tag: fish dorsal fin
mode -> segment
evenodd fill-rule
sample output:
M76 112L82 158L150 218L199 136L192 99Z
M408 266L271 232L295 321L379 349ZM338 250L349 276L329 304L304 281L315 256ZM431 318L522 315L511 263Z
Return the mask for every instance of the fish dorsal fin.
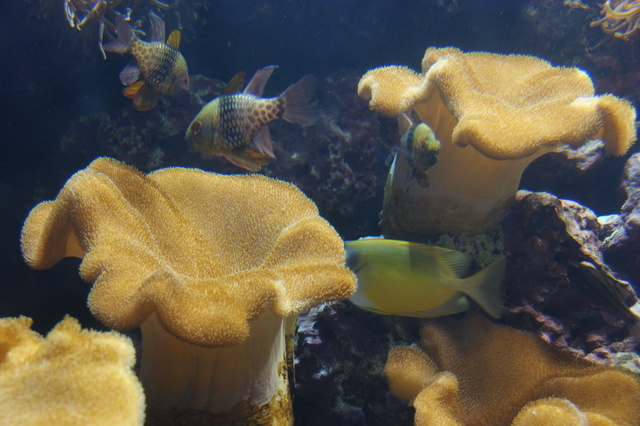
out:
M245 82L246 78L246 73L241 71L234 75L231 79L225 86L223 90L222 94L226 95L227 94L235 94L241 92Z
M399 114L397 118L399 133L400 135L404 135L407 131L414 123L412 119L410 118L409 114L405 112L406 113Z
M165 24L163 20L154 13L152 11L149 16L151 27L149 33L149 42L160 42L165 43Z
M180 46L181 40L181 33L182 33L181 29L177 29L173 31L172 31L167 40L167 45L172 48L178 50Z
M462 277L467 271L472 260L470 256L464 253L458 251L435 246L431 246L417 243L409 243L412 244L412 249L419 251L426 256L431 256L435 258L439 264L443 265L443 270L450 272L450 274L457 278Z
M261 98L266 83L277 66L268 66L264 68L257 71L254 75L249 83L244 90L243 93L247 94L251 94Z

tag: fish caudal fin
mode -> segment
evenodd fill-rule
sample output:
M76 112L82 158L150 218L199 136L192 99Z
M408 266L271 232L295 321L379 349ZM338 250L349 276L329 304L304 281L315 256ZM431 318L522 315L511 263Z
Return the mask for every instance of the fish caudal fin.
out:
M118 15L116 21L116 25L117 39L106 44L103 47L104 50L110 52L122 53L126 53L132 40L136 37L135 36L131 27L125 20L122 15Z
M317 79L311 75L306 75L297 82L288 88L281 96L284 101L284 108L283 119L289 122L299 124L303 126L309 126L314 124L317 120L317 113L311 108L310 101L314 94L317 84Z
M486 312L494 318L500 318L502 313L501 290L501 286L505 275L506 261L504 257L500 257L480 271L472 276L462 280L460 291L469 296L475 302Z

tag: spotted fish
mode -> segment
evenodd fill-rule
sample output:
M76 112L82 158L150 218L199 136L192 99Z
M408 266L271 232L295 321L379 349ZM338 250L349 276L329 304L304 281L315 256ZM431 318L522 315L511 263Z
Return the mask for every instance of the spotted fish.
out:
M425 123L410 118L406 113L398 117L400 123L400 127L408 127L401 140L401 145L407 151L409 165L412 169L412 175L421 187L428 188L430 185L428 170L437 163L440 149L440 144L431 128Z
M178 93L181 89L187 89L189 84L187 65L185 60L181 53L177 50L180 44L181 32L177 30L171 33L166 43L164 42L165 32L164 21L151 12L149 19L151 24L150 35L150 41L140 40L134 33L131 27L121 15L117 17L117 39L103 46L105 51L121 53L129 53L134 57L134 61L126 66L120 73L120 81L127 86L124 92L125 96L133 100L135 109L142 111L147 111L153 108L158 102L159 94L173 95Z
M279 97L269 98L261 98L264 86L277 66L267 66L256 73L242 93L223 95L205 105L189 126L185 136L189 149L209 156L222 156L235 165L251 171L258 171L275 157L267 123L278 118L305 126L312 125L316 119L316 114L308 104L315 90L316 78L310 75L305 76L287 89Z

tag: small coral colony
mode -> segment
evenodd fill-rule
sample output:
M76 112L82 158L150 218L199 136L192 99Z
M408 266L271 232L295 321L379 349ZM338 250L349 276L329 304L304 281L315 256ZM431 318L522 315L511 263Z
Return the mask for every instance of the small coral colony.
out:
M33 331L27 317L0 319L0 424L248 424L289 425L294 423L294 348L297 317L320 305L348 300L341 315L378 315L413 318L420 328L420 340L389 345L377 373L385 375L387 389L414 408L416 425L640 425L640 360L634 352L640 335L640 318L634 284L620 279L639 275L622 266L620 271L604 262L607 254L638 249L638 153L628 160L625 185L628 198L619 216L606 220L574 202L545 193L518 191L522 174L535 159L552 151L568 157L585 149L612 156L624 156L636 140L636 112L630 101L610 94L596 94L591 77L579 68L557 67L539 57L427 47L419 72L404 66L381 66L362 75L356 93L376 114L398 120L399 136L386 142L394 147L381 205L383 235L344 242L314 204L295 185L257 173L277 160L268 124L280 119L297 126L313 126L324 113L311 105L319 81L307 74L274 98L262 94L276 66L266 65L246 81L240 72L184 126L185 151L208 158L220 156L237 167L238 174L223 175L192 168L160 168L147 175L113 158L99 157L69 178L55 199L35 205L24 223L21 241L23 257L32 269L49 269L65 257L81 258L80 277L91 285L88 308L104 325L119 331L140 327L142 344L120 333L84 330L73 317L64 318L45 338ZM181 51L181 22L167 37L162 13L179 11L186 22L197 2L150 2L65 0L67 22L81 31L95 31L102 55L123 54L130 60L119 75L134 109L143 113L194 89ZM611 36L632 41L640 23L640 1L608 0L602 6L602 18L592 23ZM554 282L533 278L536 264L553 271ZM554 216L537 229L532 217ZM548 261L539 253L542 246L552 248ZM563 294L566 309L556 309Z

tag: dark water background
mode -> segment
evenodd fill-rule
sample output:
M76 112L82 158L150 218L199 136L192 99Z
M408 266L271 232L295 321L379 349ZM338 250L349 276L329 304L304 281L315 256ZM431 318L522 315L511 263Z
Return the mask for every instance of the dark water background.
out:
M428 1L406 0L259 1L253 0L220 1L212 0L203 20L193 24L194 32L187 32L181 50L188 62L190 73L227 80L240 70L250 72L269 64L278 64L280 68L269 83L269 90L278 92L307 72L322 77L337 70L347 70L362 74L372 67L391 64L403 64L418 69L425 49L430 46L455 46L465 51L482 50L500 53L523 53L541 56L558 65L576 65L588 68L595 77L603 77L608 70L587 57L583 46L603 38L600 28L588 29L588 18L596 15L598 8L592 2L593 10L558 24L540 23L527 14L527 8L562 4L556 1L492 0ZM122 96L118 74L127 59L111 54L105 62L95 45L83 45L81 38L95 26L79 32L70 28L62 15L61 1L4 1L0 5L0 316L26 315L35 318L35 330L46 331L66 313L79 317L85 326L100 327L86 310L85 303L88 286L78 278L78 260L69 258L48 272L30 271L24 263L19 250L19 231L28 211L39 201L54 198L64 182L77 168L53 162L52 158L60 149L60 140L74 118L91 113L117 110L131 102ZM615 159L592 184L594 194L587 204L601 213L613 213L618 206L615 188L624 159ZM616 56L625 74L635 70L626 46L619 42ZM622 95L635 93L637 85L620 89ZM572 189L558 186L549 189L559 195ZM535 182L531 181L528 188L535 189Z

